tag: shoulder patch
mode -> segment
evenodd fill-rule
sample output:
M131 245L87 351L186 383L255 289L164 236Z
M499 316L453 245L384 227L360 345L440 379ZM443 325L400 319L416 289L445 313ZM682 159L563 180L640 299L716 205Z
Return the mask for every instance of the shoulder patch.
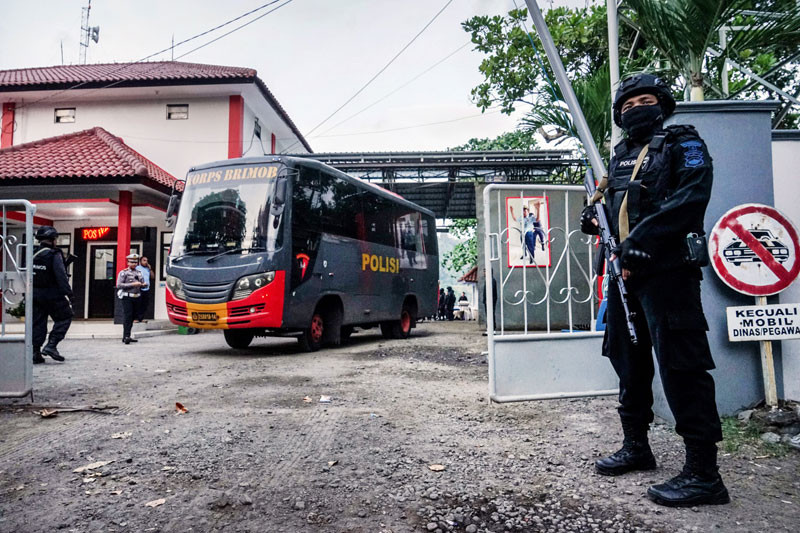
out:
M705 156L702 147L702 142L695 140L691 140L680 143L680 146L684 148L684 166L688 168L694 168L703 165L705 161Z

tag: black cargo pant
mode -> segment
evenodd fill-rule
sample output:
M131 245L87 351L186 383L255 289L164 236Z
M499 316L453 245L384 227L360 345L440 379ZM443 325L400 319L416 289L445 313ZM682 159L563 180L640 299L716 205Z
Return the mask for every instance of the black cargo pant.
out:
M123 314L123 339L130 338L132 326L134 319L138 298L123 296L121 299L121 303Z
M34 352L38 352L41 348L47 336L47 327L48 317L52 318L54 322L53 327L49 335L48 345L54 347L64 338L71 324L73 313L72 309L66 297L63 296L59 298L38 298L34 297L33 312L32 340Z
M706 335L708 328L701 304L699 275L687 270L648 275L645 279L636 280L634 275L626 285L629 289L629 305L636 314L635 325L639 341L638 345L633 345L630 340L618 288L615 283L609 283L606 331L603 346L603 354L609 357L620 380L619 413L623 424L641 430L654 420L652 382L654 375L654 363L650 348L654 348L665 396L676 421L676 432L689 442L717 442L722 440L721 425L715 401L715 384L709 372L714 366Z

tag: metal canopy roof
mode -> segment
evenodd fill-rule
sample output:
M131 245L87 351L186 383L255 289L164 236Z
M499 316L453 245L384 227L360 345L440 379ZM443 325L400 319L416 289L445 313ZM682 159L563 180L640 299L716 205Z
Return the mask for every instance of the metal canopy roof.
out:
M434 212L437 218L475 218L475 184L491 182L546 183L571 183L580 178L583 162L568 150L542 150L532 152L510 151L479 151L352 153L328 153L292 154L292 156L314 159L354 176L380 185Z

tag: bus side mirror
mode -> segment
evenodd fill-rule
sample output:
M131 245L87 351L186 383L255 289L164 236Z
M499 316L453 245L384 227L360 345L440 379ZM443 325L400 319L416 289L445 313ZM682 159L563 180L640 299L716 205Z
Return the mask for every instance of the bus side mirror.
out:
M168 227L172 225L179 210L180 204L180 195L177 193L173 193L169 200L165 215L166 221Z
M284 177L277 180L274 198L271 207L271 214L276 217L282 214L286 202L287 184L288 180Z

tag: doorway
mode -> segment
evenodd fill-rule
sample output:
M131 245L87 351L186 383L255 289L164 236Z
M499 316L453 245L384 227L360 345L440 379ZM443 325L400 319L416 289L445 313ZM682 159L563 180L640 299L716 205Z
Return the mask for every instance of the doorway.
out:
M88 248L89 267L87 273L87 291L86 306L84 316L88 318L114 318L114 289L116 282L116 255L117 247L115 243L91 243ZM141 243L131 243L131 253L141 253Z

